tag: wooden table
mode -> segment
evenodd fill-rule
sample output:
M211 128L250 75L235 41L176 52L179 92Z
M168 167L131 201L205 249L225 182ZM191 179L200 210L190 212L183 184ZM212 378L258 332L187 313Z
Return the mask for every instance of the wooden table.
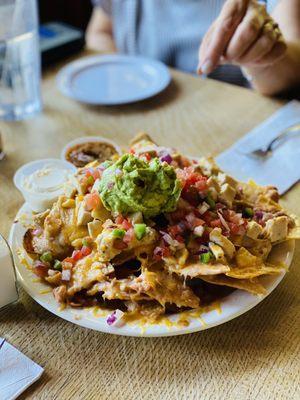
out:
M299 399L300 305L300 246L298 246L292 267L284 281L269 298L245 315L222 326L195 334L180 337L147 339L141 338L130 338L107 335L81 328L56 317L38 305L22 290L19 303L0 312L0 336L5 336L7 340L45 368L44 376L23 395L21 399L96 400L143 399L147 400L174 399ZM3 134L7 157L0 165L0 231L7 236L16 211L22 205L22 198L13 185L12 178L15 171L22 164L37 158L58 157L62 146L71 139L84 135L102 135L116 140L125 147L133 134L145 129L162 145L173 145L190 155L215 154L223 150L280 107L281 102L265 98L247 90L173 71L173 82L163 94L139 104L119 107L88 107L74 102L62 96L55 87L55 69L47 73L43 82L44 113L31 120L14 123L1 123L0 129ZM283 197L283 204L300 215L300 184Z

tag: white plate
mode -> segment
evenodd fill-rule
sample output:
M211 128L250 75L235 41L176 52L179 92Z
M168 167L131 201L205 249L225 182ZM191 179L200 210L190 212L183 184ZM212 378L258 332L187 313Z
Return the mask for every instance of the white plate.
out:
M186 327L176 325L172 326L168 326L164 324L156 325L149 325L142 327L138 324L128 324L121 327L113 327L108 325L105 316L99 317L94 315L93 309L77 309L67 308L61 311L58 305L54 299L52 293L40 293L50 288L47 284L33 281L37 278L32 272L21 263L17 254L18 249L22 248L23 237L26 230L20 222L15 222L11 229L9 242L12 248L16 266L18 280L30 296L42 306L54 314L64 319L81 326L103 332L129 336L144 336L153 337L186 334L203 330L219 325L239 316L252 308L262 301L265 297L273 291L283 278L285 274L284 272L279 275L268 276L264 278L264 284L267 289L267 295L258 297L240 290L236 290L221 301L221 312L214 310L203 313L200 318L190 317L190 325ZM295 241L291 240L276 246L272 251L272 258L278 262L283 262L289 267L293 258ZM25 215L30 215L30 208L25 204L20 210L16 219L22 220ZM170 319L174 322L178 316L174 315ZM30 264L30 259L27 255L27 260Z
M141 57L120 55L102 55L96 56L86 57L73 62L65 67L58 73L57 80L58 87L63 94L76 100L86 103L96 105L117 105L130 103L142 100L151 97L160 92L167 87L171 79L170 74L166 66L161 62L151 59Z

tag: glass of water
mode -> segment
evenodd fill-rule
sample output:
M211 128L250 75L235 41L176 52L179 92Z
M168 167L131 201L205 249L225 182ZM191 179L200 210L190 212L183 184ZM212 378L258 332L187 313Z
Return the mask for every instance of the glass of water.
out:
M38 31L38 21L36 0L0 0L0 119L9 120L19 120L35 114L41 110L40 79L41 75L40 68L40 57Z

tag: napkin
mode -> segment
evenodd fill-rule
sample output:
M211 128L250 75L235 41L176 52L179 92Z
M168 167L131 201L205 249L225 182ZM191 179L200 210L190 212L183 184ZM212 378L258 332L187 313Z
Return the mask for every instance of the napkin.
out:
M277 187L280 194L284 193L300 179L300 134L293 133L287 138L281 141L273 151L271 155L265 158L259 158L245 154L264 146L269 143L285 129L295 124L300 123L300 102L296 101L292 101L280 109L269 118L262 123L247 134L228 149L216 157L217 164L226 172L241 181L247 181L251 178L260 185L273 185Z
M0 338L0 400L14 400L33 383L40 378L43 372L43 368L38 365L23 354L7 342Z

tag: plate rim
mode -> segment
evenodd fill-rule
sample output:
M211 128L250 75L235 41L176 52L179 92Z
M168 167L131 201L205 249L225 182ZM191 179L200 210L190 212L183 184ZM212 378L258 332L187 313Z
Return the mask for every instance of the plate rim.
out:
M107 325L106 321L106 317L98 317L94 316L92 320L85 318L76 319L75 313L87 311L85 308L80 310L68 307L63 310L59 310L59 306L52 296L50 305L45 300L45 294L36 294L35 292L19 270L20 266L25 269L27 268L20 262L15 248L16 230L19 225L21 229L25 229L18 220L19 215L30 212L28 205L25 202L18 211L14 222L11 227L8 242L11 248L15 265L17 280L31 298L48 311L57 316L74 324L103 333L115 334L120 336L141 337L167 337L188 334L203 331L226 323L244 314L249 311L260 303L273 292L283 279L287 271L274 275L274 279L271 283L271 288L267 290L267 294L260 296L252 295L247 292L238 289L224 298L228 300L232 298L236 301L235 297L248 297L251 299L245 307L227 316L218 318L212 323L207 323L203 324L202 320L212 312L218 312L214 310L202 313L198 320L201 324L193 327L168 327L162 324L150 324L144 329L137 325L133 325L126 324L121 327L115 327ZM290 250L285 254L287 258L287 267L291 265L294 256L295 244L295 240L291 239L286 242L289 242ZM102 318L104 323L97 326L91 326L97 321L99 322ZM49 289L49 285L42 282L38 284ZM191 317L191 323L197 319L196 317ZM155 329L163 327L157 333ZM221 298L220 305L225 304Z
M148 99L165 90L170 83L172 78L168 68L165 64L158 60L140 56L116 54L106 54L102 55L93 55L80 58L69 63L59 70L56 76L56 84L60 92L67 97L82 103L91 105L108 106L124 105ZM159 87L149 91L149 93L143 96L138 95L127 100L119 101L121 100L109 101L89 101L78 96L74 95L74 94L70 87L70 82L74 73L78 73L79 68L80 69L86 68L95 64L100 64L111 62L129 61L131 62L146 63L158 69L160 73L161 83Z

